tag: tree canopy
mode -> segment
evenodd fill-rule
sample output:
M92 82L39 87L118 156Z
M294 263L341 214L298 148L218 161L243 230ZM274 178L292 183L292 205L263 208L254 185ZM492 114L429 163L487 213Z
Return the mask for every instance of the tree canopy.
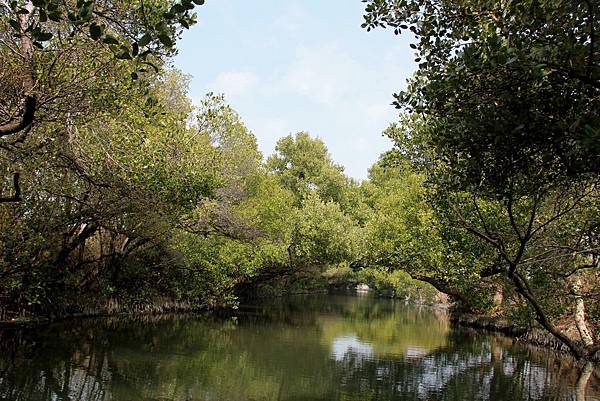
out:
M405 113L399 123L385 132L395 141L398 152L416 168L425 171L433 195L428 202L447 223L463 229L494 254L488 267L478 272L482 278L503 276L531 310L533 317L579 357L591 357L597 350L585 320L584 298L597 300L593 270L598 264L597 197L599 142L598 98L600 87L600 68L595 37L599 27L596 2L540 1L405 1L368 0L365 10L364 28L391 27L395 34L413 34L415 39L413 46L419 67L406 90L395 95L395 105ZM569 337L555 323L567 313L572 313L579 336ZM468 251L460 241L453 248Z
M187 94L190 77L169 67L180 32L194 23L197 0L82 1L0 1L0 193L0 320L100 311L196 308L235 306L241 297L261 296L367 283L382 295L433 303L444 291L456 309L499 317L525 327L539 326L554 336L578 358L597 358L600 325L599 231L600 73L596 36L600 23L594 1L366 0L364 28L391 27L395 34L411 34L418 68L405 90L394 96L401 117L384 131L395 145L372 166L367 181L350 179L330 155L324 141L305 132L283 133L272 155L262 156L255 136L222 94L209 93L195 106Z

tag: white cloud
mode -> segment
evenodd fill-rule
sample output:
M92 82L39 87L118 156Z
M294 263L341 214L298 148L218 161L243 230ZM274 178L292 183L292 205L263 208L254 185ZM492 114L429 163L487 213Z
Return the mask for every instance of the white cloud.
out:
M394 108L390 104L382 103L374 103L366 106L366 115L374 122L391 122L394 114Z
M358 137L352 141L352 148L357 151L364 151L365 149L369 149L370 145L370 138L362 137Z
M208 84L208 86L212 91L225 94L230 97L242 97L251 93L258 85L258 78L254 73L248 72L243 72L232 71L228 72L223 72L219 73L214 81Z
M361 72L359 64L339 47L333 44L326 44L313 47L301 47L297 49L295 60L290 64L281 81L280 85L287 91L305 96L317 103L325 105L332 105L342 101L352 91L352 87Z
M295 36L302 33L302 29L306 26L309 18L305 10L297 4L288 4L283 9L273 20L272 27L276 34L287 33Z
M261 117L257 118L250 118L248 122L248 126L258 139L259 148L266 158L273 153L275 148L276 142L281 138L287 135L291 132L290 130L288 121L282 118L270 117Z

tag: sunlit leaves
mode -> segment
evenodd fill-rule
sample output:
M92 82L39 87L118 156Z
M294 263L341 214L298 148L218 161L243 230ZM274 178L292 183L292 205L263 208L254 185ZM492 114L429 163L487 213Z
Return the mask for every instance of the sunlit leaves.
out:
M426 173L432 194L428 202L445 223L442 237L453 238L450 248L467 255L476 238L486 251L488 264L507 277L528 300L537 299L537 321L566 312L572 294L556 292L569 285L559 273L575 262L569 254L558 251L580 243L587 224L597 225L600 216L588 203L594 195L600 167L600 149L597 145L600 72L594 35L600 28L595 2L462 0L458 1L366 0L364 28L391 27L397 34L408 30L414 37L412 44L418 69L404 91L394 95L396 106L407 114L399 124L386 132L394 141L401 156ZM537 264L548 252L555 253L552 260ZM576 216L588 212L594 216L587 221ZM473 237L465 241L465 231Z
M304 196L313 190L325 201L333 200L343 205L345 195L344 191L348 183L347 179L344 175L342 167L333 163L324 143L319 138L311 138L307 132L300 132L294 136L290 135L281 139L277 142L276 151L267 161L268 168L278 175L283 185L294 193L296 197L296 204L300 203Z
M105 45L115 46L115 58L131 60L137 64L154 63L148 59L149 55L157 57L172 53L181 28L189 29L197 20L193 11L196 6L204 4L203 1L184 0L175 2L165 0L152 2L134 1L108 2L104 0L78 0L75 5L53 0L34 0L27 6L21 6L16 0L9 5L12 16L7 14L8 23L18 38L24 32L31 35L37 47L44 48L55 37L77 36L86 35L91 39ZM136 47L137 51L123 51L124 48L131 49Z

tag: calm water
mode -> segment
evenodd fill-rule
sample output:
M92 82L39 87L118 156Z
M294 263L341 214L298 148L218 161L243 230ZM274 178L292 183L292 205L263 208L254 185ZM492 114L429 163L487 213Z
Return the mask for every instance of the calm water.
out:
M320 295L280 299L240 308L235 317L162 316L133 321L114 319L86 320L30 331L0 332L0 400L49 400L180 401L221 400L226 401L395 400L600 400L600 374L590 366L578 367L572 360L527 347L511 345L511 340L464 331L451 330L442 312L369 297Z

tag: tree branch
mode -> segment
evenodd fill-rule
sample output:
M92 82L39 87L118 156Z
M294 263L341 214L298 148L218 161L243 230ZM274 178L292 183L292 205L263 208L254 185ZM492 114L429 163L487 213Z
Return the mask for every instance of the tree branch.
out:
M20 179L20 175L17 171L13 176L13 187L14 193L12 196L6 197L0 197L0 203L19 202L22 200L21 193L20 185L19 183Z
M35 114L36 106L37 101L35 97L30 95L25 98L23 110L20 117L14 119L0 126L0 137L14 134L26 129L33 123Z
M536 316L536 320L550 333L568 347L575 357L579 359L585 356L583 350L577 344L564 334L552 324L546 315L541 306L530 289L524 277L517 272L515 272L509 276L513 282L518 293L522 295L534 309Z

